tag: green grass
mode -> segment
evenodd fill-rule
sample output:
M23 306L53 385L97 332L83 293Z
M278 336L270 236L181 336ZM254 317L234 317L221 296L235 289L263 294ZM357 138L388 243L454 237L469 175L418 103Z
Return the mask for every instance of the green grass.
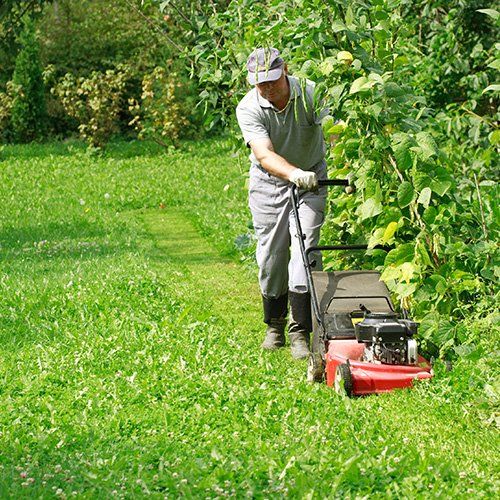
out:
M166 155L150 144L114 143L104 157L89 157L79 143L8 147L0 151L0 345L0 494L1 498L75 496L91 498L112 496L201 497L233 496L276 497L288 496L325 497L492 498L498 496L498 429L494 416L498 401L498 356L487 340L460 358L451 374L438 364L435 379L412 390L353 400L342 399L325 386L306 384L304 363L291 360L288 350L265 354L259 349L263 328L255 269L235 248L236 237L249 233L245 183L246 161L231 154L227 141L188 142L182 150ZM489 336L494 318L490 316L466 326Z

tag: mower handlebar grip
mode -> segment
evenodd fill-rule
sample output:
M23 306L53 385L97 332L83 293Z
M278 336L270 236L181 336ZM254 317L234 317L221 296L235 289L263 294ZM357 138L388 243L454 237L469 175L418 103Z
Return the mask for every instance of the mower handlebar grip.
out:
M318 180L318 185L321 186L349 186L349 179L328 179L324 180Z

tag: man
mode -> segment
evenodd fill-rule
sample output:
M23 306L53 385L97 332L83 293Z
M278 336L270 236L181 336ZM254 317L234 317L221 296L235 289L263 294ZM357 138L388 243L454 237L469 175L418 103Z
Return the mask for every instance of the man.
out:
M266 349L276 349L285 346L285 331L288 302L290 302L291 316L288 330L292 356L297 359L306 358L309 352L310 333L312 329L310 296L289 199L290 183L294 183L301 191L299 215L304 234L306 247L317 245L324 216L326 188L318 189L318 179L326 179L325 145L319 116L315 114L313 102L314 87L311 81L302 86L298 79L288 75L288 69L278 50L274 48L264 49L260 48L253 51L247 60L248 80L251 85L255 85L238 104L236 114L245 142L251 149L249 202L258 243L256 255L259 268L259 281L263 299L264 321L267 325L266 335L262 347ZM316 260L316 270L321 270L321 256L312 254L310 258Z

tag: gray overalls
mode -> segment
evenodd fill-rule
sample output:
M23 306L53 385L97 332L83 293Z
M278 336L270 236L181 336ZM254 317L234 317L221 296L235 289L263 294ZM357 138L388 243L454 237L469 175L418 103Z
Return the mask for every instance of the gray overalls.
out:
M259 282L263 296L277 298L283 295L289 290L300 293L308 291L305 270L300 252L295 223L290 204L290 183L269 174L256 165L252 165L250 171L249 203L252 215L255 232L258 240L256 257L259 268ZM299 216L303 232L306 236L305 243L306 248L317 245L321 226L324 220L325 199L326 195L324 187L317 193L302 193L299 208ZM326 179L326 169L324 160L310 169L315 171L320 179ZM315 270L321 270L321 256L313 253L310 259L315 259L317 263Z

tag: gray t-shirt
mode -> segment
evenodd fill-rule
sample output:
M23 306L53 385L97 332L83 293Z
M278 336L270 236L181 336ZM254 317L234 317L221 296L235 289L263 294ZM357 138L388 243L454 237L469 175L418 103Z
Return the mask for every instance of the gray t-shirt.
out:
M264 138L269 138L273 145L275 152L284 158L293 165L308 171L325 157L325 145L321 125L321 116L329 111L322 112L318 117L314 111L313 99L314 93L314 84L306 80L305 89L301 88L299 80L293 76L288 76L291 91L290 100L286 108L281 112L268 101L260 95L255 87L247 93L237 106L236 115L245 141L248 146L253 139ZM252 164L260 165L253 153L249 155Z

